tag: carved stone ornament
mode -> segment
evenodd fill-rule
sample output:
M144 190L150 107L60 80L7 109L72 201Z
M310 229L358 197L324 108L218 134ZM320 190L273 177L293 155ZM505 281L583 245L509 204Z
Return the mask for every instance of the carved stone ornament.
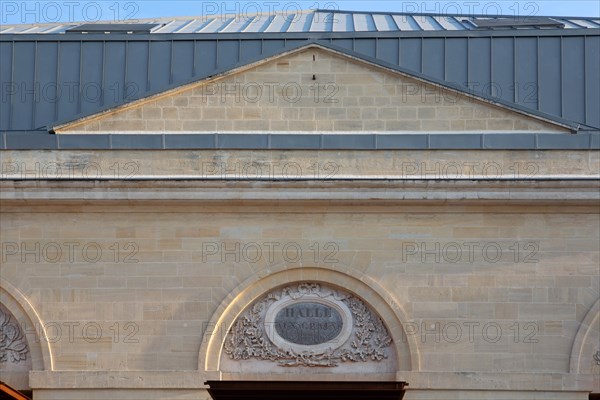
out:
M228 335L223 351L233 360L242 360L255 359L272 361L283 367L334 367L344 362L355 362L380 361L388 357L387 349L393 341L381 319L368 308L364 302L348 293L323 287L317 283L307 282L273 291L254 304L237 319Z
M596 365L600 365L600 350L598 350L593 356L594 359L596 363Z
M27 360L28 347L24 336L18 324L13 321L11 314L7 312L0 306L0 362L4 363L9 361L13 363L18 363Z

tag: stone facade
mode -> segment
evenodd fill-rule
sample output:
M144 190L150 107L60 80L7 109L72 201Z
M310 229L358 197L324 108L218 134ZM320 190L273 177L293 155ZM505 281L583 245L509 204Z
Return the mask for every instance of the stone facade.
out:
M347 380L408 381L407 400L462 399L527 399L584 400L590 391L600 391L599 314L600 215L598 211L599 152L578 150L532 151L439 150L339 151L214 150L30 151L2 151L1 205L2 271L0 284L3 308L22 330L31 364L21 370L3 364L16 387L32 387L36 399L208 399L205 380ZM59 133L288 131L325 132L456 131L517 133L527 130L561 134L565 128L463 95L421 97L435 87L322 49L310 48L207 82L192 85L64 126ZM344 317L348 335L340 352L297 355L288 366L276 362L291 359L277 348L255 355L274 343L261 328L269 310L253 310L266 299L276 301L300 287L309 287L312 301L356 308ZM318 84L333 83L337 103L316 102L314 96L291 104L280 90L251 102L252 90L270 83L297 83L303 93ZM249 88L237 105L237 82ZM367 357L356 364L340 362L343 357L359 357ZM234 85L221 104L221 89ZM237 333L236 347L226 343ZM339 305L351 297L356 303ZM353 348L352 341L367 340Z
M506 203L500 195L483 203L452 205L432 197L418 202L358 201L352 204L331 200L290 201L274 200L180 201L160 199L160 191L169 190L168 199L177 197L170 187L153 183L154 200L118 201L118 193L136 194L129 189L114 187L103 194L95 191L110 183L78 188L75 182L61 189L43 184L4 185L3 192L29 198L25 207L21 200L4 197L2 220L3 256L2 279L28 300L48 338L36 339L48 348L53 368L31 373L30 382L40 399L76 398L82 394L67 388L120 389L110 397L161 398L189 393L190 399L202 391L202 382L226 364L219 360L228 318L247 308L253 299L281 286L309 279L340 287L363 298L380 315L393 336L399 371L389 376L411 383L406 399L461 398L457 391L469 387L483 391L469 396L496 398L492 391L500 381L503 389L516 391L512 398L534 398L533 390L569 391L543 395L558 399L584 399L598 382L593 354L597 336L599 229L597 207L588 202L537 200L531 205ZM311 379L336 379L336 368L315 371L305 367L283 368L280 379L292 379L304 374ZM42 190L64 198L41 203L26 194ZM229 377L262 378L259 373L237 372ZM456 379L468 373L478 383ZM580 356L571 349L578 341L582 344ZM88 398L101 398L109 392L100 391ZM267 189L272 183L253 187L253 191ZM154 378L163 371L169 371L163 381ZM121 162L135 156L120 152ZM228 191L226 182L219 182L220 191ZM96 200L83 200L88 192Z

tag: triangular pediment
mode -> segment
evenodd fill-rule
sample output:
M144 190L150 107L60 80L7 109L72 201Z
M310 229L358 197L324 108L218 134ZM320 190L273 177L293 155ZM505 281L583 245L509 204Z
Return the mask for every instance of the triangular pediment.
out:
M186 85L54 128L57 133L151 133L278 132L415 132L419 133L444 132L569 132L568 128L557 123L491 102L466 93L376 65L366 61L317 45L311 45L214 77Z

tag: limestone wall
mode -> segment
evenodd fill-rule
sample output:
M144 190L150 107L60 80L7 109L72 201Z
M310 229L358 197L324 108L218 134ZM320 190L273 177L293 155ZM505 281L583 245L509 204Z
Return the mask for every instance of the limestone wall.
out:
M268 367L282 372L268 375L269 379L348 380L370 379L403 380L411 383L405 399L479 398L502 399L586 399L588 391L600 389L596 356L600 250L600 223L597 205L597 152L474 151L382 152L164 151L74 152L3 152L3 178L11 180L1 183L2 304L18 318L36 358L28 383L39 399L120 398L208 398L203 382L212 379L266 379L259 369L248 367L223 370L220 365L231 361L221 349L227 327L248 305L274 289L302 281L319 281L355 294L379 314L393 336L397 371L377 374L336 373L336 367ZM242 167L259 161L277 168L294 162L310 175L319 162L335 162L337 173L320 182L275 180L263 175L263 182L232 182ZM469 180L469 169L455 182L442 167L468 160L484 166L494 161L506 174L499 180ZM131 173L126 163L136 163L134 182L116 182L110 173ZM76 175L57 180L56 166L74 165ZM93 166L107 174L82 182ZM203 162L230 173L212 172L210 183ZM517 166L530 175L512 177ZM188 174L189 180L174 181L167 178Z
M383 213L345 207L314 211L308 206L289 215L283 207L246 212L224 208L207 212L199 210L181 212L174 206L128 213L98 212L89 207L85 212L14 212L2 214L3 262L2 277L25 293L47 327L50 337L59 328L63 335L51 345L56 370L196 370L199 350L207 323L228 294L251 277L267 275L281 269L315 267L351 272L377 282L404 310L411 324L408 334L416 335L424 371L568 372L570 352L579 324L598 296L599 224L598 215L548 213L529 208L487 213L441 208L427 211L393 210Z
M144 131L177 132L276 132L280 131L325 132L352 131L378 132L393 131L493 131L529 131L568 132L565 128L498 106L486 103L458 92L430 84L318 48L314 48L287 55L217 78L192 84L88 118L58 127L57 132L140 132Z

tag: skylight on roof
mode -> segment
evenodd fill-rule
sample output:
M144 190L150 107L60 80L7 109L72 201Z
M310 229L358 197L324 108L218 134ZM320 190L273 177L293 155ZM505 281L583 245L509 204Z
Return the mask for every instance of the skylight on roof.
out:
M154 29L162 24L139 24L131 23L115 24L110 23L106 24L84 24L71 28L66 31L68 33L151 33L153 29Z
M502 17L500 18L472 18L470 21L478 28L492 29L497 28L517 28L521 27L534 28L564 28L564 24L550 18L542 17Z

